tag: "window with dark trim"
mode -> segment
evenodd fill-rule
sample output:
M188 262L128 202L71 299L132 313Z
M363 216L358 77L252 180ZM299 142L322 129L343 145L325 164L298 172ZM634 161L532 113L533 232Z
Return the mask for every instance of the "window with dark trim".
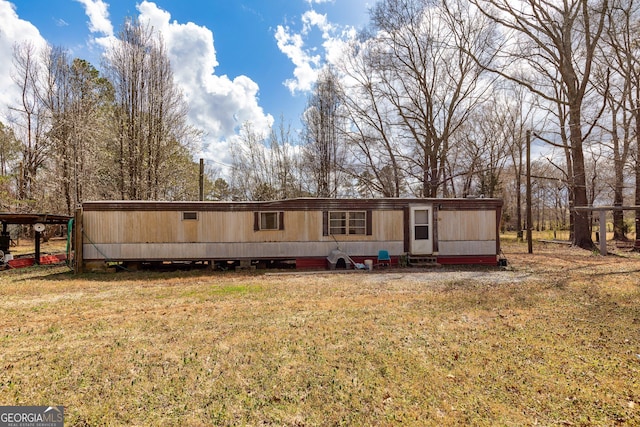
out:
M197 220L198 218L198 213L196 212L183 212L182 215L182 219L185 220Z
M254 231L265 230L284 230L284 212L277 212L254 212Z
M373 212L370 208L365 211L336 211L332 212L326 211L322 211L322 236L328 236L331 234L342 234L346 235L348 233L354 235L361 235L365 234L370 237L373 233ZM364 213L364 232L362 226L362 219Z
M368 230L367 217L367 211L333 211L328 213L328 228L329 234L336 235L366 235Z

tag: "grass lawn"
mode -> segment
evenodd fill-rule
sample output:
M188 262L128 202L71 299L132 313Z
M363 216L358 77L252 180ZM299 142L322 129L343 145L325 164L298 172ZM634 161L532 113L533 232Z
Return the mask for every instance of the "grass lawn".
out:
M88 274L75 276L64 267L38 267L0 272L0 405L65 405L65 426L234 425L314 426L319 425L471 425L478 426L569 425L640 425L640 255L621 252L606 257L561 245L535 245L533 255L526 254L526 244L506 241L503 249L509 261L509 268L440 268L433 270L404 269L347 274L314 273L308 274L216 273L204 272Z

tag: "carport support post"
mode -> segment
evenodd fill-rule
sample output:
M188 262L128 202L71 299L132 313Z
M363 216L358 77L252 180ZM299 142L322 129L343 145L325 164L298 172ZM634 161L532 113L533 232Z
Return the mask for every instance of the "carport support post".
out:
M599 210L599 222L600 244L600 253L605 256L607 255L606 232L606 210Z
M40 265L40 244L41 234L39 231L35 231L35 252L34 261L36 265Z

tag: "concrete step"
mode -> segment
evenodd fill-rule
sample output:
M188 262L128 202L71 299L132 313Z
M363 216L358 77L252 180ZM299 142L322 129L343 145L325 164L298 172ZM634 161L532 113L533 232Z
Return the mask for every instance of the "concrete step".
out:
M437 257L433 256L409 256L408 261L409 266L414 267L436 267L440 265L437 262Z

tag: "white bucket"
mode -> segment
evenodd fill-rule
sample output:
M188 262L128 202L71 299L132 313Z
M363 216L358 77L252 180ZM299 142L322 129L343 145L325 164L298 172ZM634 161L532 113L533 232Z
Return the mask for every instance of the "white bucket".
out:
M373 269L373 260L369 259L365 259L364 262L365 265L367 270L372 271Z

